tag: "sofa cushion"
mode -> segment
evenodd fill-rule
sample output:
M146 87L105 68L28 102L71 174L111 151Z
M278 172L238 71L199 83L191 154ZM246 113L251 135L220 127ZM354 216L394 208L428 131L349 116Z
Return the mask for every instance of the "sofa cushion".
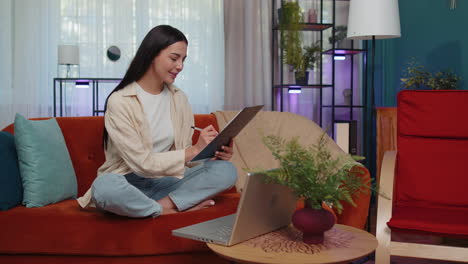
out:
M186 252L178 254L168 254L140 256L137 257L133 256L115 256L109 257L81 255L80 256L74 255L49 255L33 254L11 255L0 255L0 263L17 264L33 263L34 264L54 264L75 263L98 264L108 263L115 264L197 264L227 264L232 263L227 260L217 255L211 251L202 251L200 252Z
M219 129L216 118L214 114L198 114L194 116L195 127L204 128L210 125L214 125L213 126L218 132L219 130ZM192 143L195 144L197 143L199 135L200 135L200 131L196 130L195 129L192 138Z
M18 165L18 161L16 149L13 135L7 132L0 132L0 210L6 210L18 205L22 202L23 194L23 190Z
M55 118L62 131L75 171L77 177L78 189L78 196L82 196L90 187L96 176L98 168L104 163L105 159L102 139L104 124L104 116L91 116L89 117L59 117ZM215 114L198 114L194 116L195 122L195 126L200 127L205 127L211 124L218 130ZM14 134L14 125L12 124L3 129ZM198 140L199 132L195 130L192 139L194 143ZM234 187L226 192L236 192ZM46 118L36 118L35 120L46 120Z
M55 118L62 132L76 175L78 187L78 196L82 196L90 187L96 176L98 168L104 163L105 157L103 149L102 140L104 121L104 116L91 116L89 117L59 117ZM14 133L14 124L11 124L2 130L15 134ZM33 120L46 120L50 118L34 118Z
M161 216L157 218L132 219L98 211L81 209L75 200L69 200L47 206L36 208L17 207L7 211L0 211L0 226L9 226L3 230L0 239L0 253L7 254L48 254L73 255L117 256L166 254L193 251L204 251L208 250L204 243L187 239L171 236L172 230L200 222L230 214L236 211L239 198L239 194L223 194L215 197L216 205L210 208L193 211Z
M105 158L102 139L104 124L104 119L102 116L98 117L94 116L95 117L70 117L56 118L61 129L74 167L77 178L78 186L78 196L82 196L90 187L96 177L98 168L103 164Z
M77 185L75 173L70 158L61 130L55 119L36 121L27 120L22 116L17 114L15 120L15 141L18 154L19 166L24 190L23 195L23 204L27 207L37 207L61 201L68 198L75 198L77 194Z

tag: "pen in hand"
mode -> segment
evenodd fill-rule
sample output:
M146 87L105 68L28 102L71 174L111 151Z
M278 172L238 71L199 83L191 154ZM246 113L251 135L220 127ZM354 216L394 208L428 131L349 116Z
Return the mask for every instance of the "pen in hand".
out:
M202 129L194 126L191 126L191 128L198 131L202 131Z

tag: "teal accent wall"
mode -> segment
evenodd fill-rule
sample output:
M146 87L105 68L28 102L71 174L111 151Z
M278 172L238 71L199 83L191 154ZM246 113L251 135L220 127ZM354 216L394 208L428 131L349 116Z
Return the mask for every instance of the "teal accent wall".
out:
M382 40L376 40L376 73L375 78L376 106L396 106L396 95L400 89L400 80L405 64L413 57L430 71L434 72L444 70L451 70L463 79L460 84L460 89L467 89L468 83L468 35L467 31L468 21L468 1L462 0L457 0L457 9L449 10L449 0L399 0L399 4L401 31L401 38Z

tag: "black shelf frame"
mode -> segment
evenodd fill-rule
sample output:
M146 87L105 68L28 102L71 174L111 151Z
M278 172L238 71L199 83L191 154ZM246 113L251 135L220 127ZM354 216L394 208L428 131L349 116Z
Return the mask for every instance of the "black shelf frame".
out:
M345 48L336 48L334 49L330 49L328 50L323 52L323 54L332 55L350 56L359 54L365 52L367 52L363 49L357 49L349 48L351 49Z
M275 89L284 88L310 88L319 89L332 87L332 85L330 84L310 84L306 85L290 84L283 84L281 85L275 85L274 87Z
M274 72L275 74L274 66L275 62L272 63L272 71L273 75L272 82L273 91L272 98L272 107L275 111L276 99L276 94L278 89L281 89L279 100L279 111L284 112L283 105L284 105L282 88L305 88L320 89L320 93L319 97L320 103L320 107L323 103L323 93L322 89L327 88L333 88L334 82L335 63L332 59L332 84L323 84L323 60L320 56L319 63L319 83L306 85L288 84L283 84L283 69L282 65L283 57L283 50L279 46L275 48L274 43L279 43L279 38L282 38L279 28L278 24L279 22L276 18L275 14L277 6L277 0L272 0L272 22L273 28L272 41L273 45L272 52L272 58L275 58L277 50L276 48L279 48L280 52L278 61L279 65L279 84L275 83ZM333 23L301 23L301 31L308 31L319 32L320 46L321 50L323 50L323 30L332 29L332 35L335 35L335 0L333 0ZM324 0L320 0L320 7L319 16L321 21L323 21L323 13ZM319 125L322 126L323 120L323 114L320 109L319 118ZM281 0L280 3L280 7L282 7L285 1ZM334 128L332 128L332 134L334 134ZM332 92L333 96L333 102L334 100L334 92ZM332 114L334 118L334 109Z
M123 79L119 78L92 78L80 77L78 78L53 78L53 116L57 117L58 112L60 117L64 116L63 115L63 108L64 106L63 101L64 91L63 93L64 84L69 83L75 83L78 81L84 82L88 82L92 90L92 115L96 116L105 111L100 109L99 108L99 83L118 83ZM58 90L58 102L59 108L57 111L57 88Z
M361 150L366 154L366 134L367 126L366 121L367 111L367 69L366 65L367 51L367 42L363 48L355 48L354 41L349 39L351 45L346 48L337 47L335 42L336 20L336 2L347 1L350 0L331 0L332 23L301 23L302 27L301 31L313 31L318 32L320 41L320 47L323 51L324 40L323 35L324 30L332 30L331 34L332 40L331 47L321 53L326 56L332 56L331 62L331 83L323 84L323 59L320 57L318 69L320 77L318 83L305 85L289 84L284 84L284 77L283 60L284 55L279 43L282 36L281 35L276 14L276 10L284 4L285 0L272 0L272 36L272 54L273 61L271 70L272 74L272 106L274 111L284 111L284 89L294 88L301 89L319 89L319 117L318 124L323 127L324 117L331 122L330 134L334 138L335 131L333 124L337 120L335 109L349 109L349 117L347 113L346 115L349 120L359 120L358 125L362 130L361 145ZM346 56L350 61L350 82L349 87L350 91L351 103L344 105L337 105L335 101L337 94L337 90L335 86L336 70L335 59L332 57L337 56ZM363 67L361 77L363 82L359 89L355 89L354 85L355 77L355 55L363 55L358 59L362 60ZM323 21L324 5L325 0L315 0L320 2L320 8L317 12L321 22ZM331 100L331 104L324 104L324 92L330 93L329 91L323 89L331 89ZM356 105L354 98L356 91L361 95L361 99ZM324 112L323 109L331 109L330 118L328 112ZM338 119L343 121L343 116ZM309 0L297 0L306 2ZM279 67L275 72L275 66ZM361 109L355 113L356 109Z
M322 105L322 107L327 108L333 107L338 108L363 108L366 106L362 105L352 105L354 106L346 105Z
M272 95L272 107L275 111L275 104L276 90L283 88L311 88L320 89L334 86L332 84L323 84L323 62L321 56L319 61L320 69L320 80L318 84L303 85L291 84L283 84L283 70L282 66L283 56L283 49L280 48L280 54L279 59L280 65L279 70L280 68L280 84L275 84L274 77L272 79L273 94ZM332 24L328 23L301 23L302 28L299 30L303 31L307 31L320 32L320 39L323 40L323 31L332 28L333 30L333 36L334 34L334 20ZM278 25L279 21L276 20L275 11L276 13L276 0L272 0L272 24L273 26L272 43L280 43L274 40L278 38L279 30L280 30ZM323 22L323 1L325 0L320 0L320 17ZM283 96L281 91L279 107L281 112L283 111ZM272 58L276 57L276 47L272 47ZM323 96L322 91L320 91L320 105L322 105L322 98ZM322 124L322 113L320 113L320 119L319 123ZM274 61L272 64L272 72L274 76L274 73ZM320 40L320 48L323 49L323 44ZM285 1L281 0L280 4L282 7ZM333 2L333 9L335 5Z
M325 23L302 23L300 24L302 28L299 30L304 31L322 31L330 28L333 27L333 24ZM274 25L273 30L279 30L279 26L275 26Z

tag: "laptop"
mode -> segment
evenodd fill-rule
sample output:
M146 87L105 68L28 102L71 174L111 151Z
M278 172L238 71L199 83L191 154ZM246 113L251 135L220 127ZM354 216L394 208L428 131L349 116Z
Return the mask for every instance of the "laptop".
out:
M258 173L249 173L238 205L237 212L233 214L204 222L181 228L172 231L172 235L185 238L227 246L230 246L281 228L290 224L292 215L296 208L296 203L297 199L295 195L288 187L277 184L266 184L263 179L266 175Z
M216 137L198 154L189 162L193 162L206 159L214 157L216 151L220 150L222 146L227 146L232 138L234 138L255 116L263 107L263 105L258 105L256 106L246 107L239 111Z

